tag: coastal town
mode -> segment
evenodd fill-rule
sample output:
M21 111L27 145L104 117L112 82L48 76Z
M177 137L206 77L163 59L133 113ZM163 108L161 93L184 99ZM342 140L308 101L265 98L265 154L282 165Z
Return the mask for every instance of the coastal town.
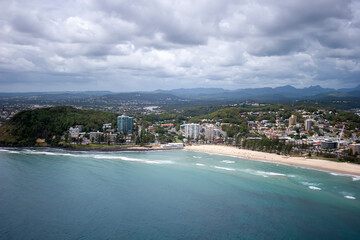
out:
M101 144L116 145L143 145L172 147L180 147L178 143L190 145L195 144L223 144L256 150L264 150L266 149L250 143L255 142L259 144L265 139L276 145L269 151L271 152L288 155L339 157L350 155L356 157L360 152L360 132L354 122L348 121L338 122L341 117L339 112L322 109L312 109L308 112L304 109L295 109L288 118L289 112L281 109L270 111L239 111L240 119L231 122L224 119L215 119L194 117L181 121L175 118L170 119L146 121L146 115L131 117L123 115L117 117L116 123L104 123L101 130L96 131L84 132L81 125L72 126L62 139L67 143L77 145ZM38 143L45 140L38 139ZM279 147L280 143L284 147Z

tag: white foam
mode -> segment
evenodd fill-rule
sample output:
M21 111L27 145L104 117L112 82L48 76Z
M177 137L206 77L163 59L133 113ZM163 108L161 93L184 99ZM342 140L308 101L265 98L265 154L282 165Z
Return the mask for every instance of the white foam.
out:
M316 190L321 190L321 188L313 186L308 186L309 189Z
M215 168L223 170L231 171L235 171L237 169L223 167L218 166L214 166L214 168Z
M264 174L272 176L286 176L286 174L284 174L273 172L268 172L258 171L260 174Z
M236 162L234 161L224 160L220 162L231 164Z
M293 175L289 175L289 176L285 174L274 172L269 172L257 170L249 169L244 169L246 170L242 170L244 171L251 174L265 177L273 177L280 176L293 177Z
M330 172L331 175L336 176L340 176L351 177L353 181L358 181L360 180L360 176L348 174L343 174Z
M145 163L152 164L170 164L174 162L170 161L147 161L149 160L145 161Z
M259 175L264 176L262 177L277 176L286 176L286 174L284 174L273 172L260 171L256 171L256 174Z
M205 166L205 165L200 163L196 163L195 165L200 166Z
M354 181L359 181L360 180L360 176L353 176L352 179Z
M13 153L17 154L21 152L17 151L16 151L5 149L0 149L0 151L9 153Z
M82 152L79 154L64 153L54 152L38 151L27 149L24 150L20 152L14 152L17 153L21 153L35 155L39 155L60 156L72 157L89 158L102 159L117 160L139 162L151 164L170 164L173 162L171 161L167 161L147 160L139 159L135 158L131 158L123 156L116 156L104 153L100 154L82 154ZM10 152L12 151L7 151Z
M353 196L348 195L344 196L344 198L355 200L356 198Z
M320 183L316 183L306 182L302 182L300 183L306 186L319 186L322 184Z
M124 161L139 162L151 164L170 164L173 162L171 161L164 161L150 160L146 160L134 158L132 158L121 156L116 156L98 155L86 155L86 157L91 157L97 159L105 159L120 160Z
M79 155L77 155L68 153L64 153L50 152L39 151L26 150L26 151L22 152L26 154L38 155L42 155L59 156L68 156L75 157Z
M192 157L198 159L203 158L199 156L194 156Z

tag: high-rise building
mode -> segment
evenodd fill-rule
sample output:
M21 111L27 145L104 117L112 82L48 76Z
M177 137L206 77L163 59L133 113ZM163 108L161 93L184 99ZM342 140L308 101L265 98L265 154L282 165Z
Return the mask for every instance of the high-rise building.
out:
M305 122L305 130L307 131L311 130L313 125L314 125L314 120L310 119L306 119Z
M214 125L212 124L208 124L210 125L206 125L205 128L205 139L209 141L212 141L214 138Z
M360 152L360 144L350 144L350 146L349 146L352 153L353 154L357 154L355 153L359 154Z
M185 124L185 137L188 138L194 139L198 139L200 135L200 126L199 124L195 124L191 123L193 124Z
M297 117L294 115L292 115L289 119L289 126L296 125L297 121Z
M332 141L322 141L321 144L321 148L326 149L334 149L338 147L338 142Z
M126 116L122 115L117 117L118 128L118 132L126 133L132 130L133 128L133 118L131 117Z

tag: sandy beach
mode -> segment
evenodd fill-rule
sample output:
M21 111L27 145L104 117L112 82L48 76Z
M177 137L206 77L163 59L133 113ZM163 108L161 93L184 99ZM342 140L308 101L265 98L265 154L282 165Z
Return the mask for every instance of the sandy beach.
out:
M269 153L255 151L243 149L239 149L235 147L222 145L194 145L190 146L186 146L185 150L204 152L219 154L237 157L246 159L250 160L254 160L270 162L276 163L296 166L310 168L332 172L337 173L347 174L360 176L360 165L356 164L340 162L335 162L327 160L312 159L308 158L298 157L290 157Z

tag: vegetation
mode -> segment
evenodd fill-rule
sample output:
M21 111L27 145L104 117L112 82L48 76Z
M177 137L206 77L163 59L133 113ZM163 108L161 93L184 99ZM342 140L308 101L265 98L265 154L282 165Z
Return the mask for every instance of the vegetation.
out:
M226 132L228 137L230 137L245 136L249 131L248 127L246 123L247 122L243 122L239 125L234 125L230 124L228 125L224 125L222 126L222 130Z
M188 118L182 115L178 114L162 113L164 114L156 114L142 115L138 116L138 118L142 118L143 121L153 122L152 123L160 121L164 121L168 120L174 123L182 124L184 120L185 121L189 119Z
M290 154L294 146L290 144L285 144L285 141L277 139L270 139L264 138L266 139L256 140L243 140L242 145L243 148L260 151L283 154Z
M101 130L103 122L113 123L114 127L116 124L116 114L114 113L91 110L82 110L67 106L57 106L59 107L37 109L35 110L27 110L17 113L6 125L1 126L1 130L4 134L0 139L0 144L35 145L37 138L44 139L47 144L55 145L59 144L62 135L71 127L77 125L82 125L84 131L94 131Z

